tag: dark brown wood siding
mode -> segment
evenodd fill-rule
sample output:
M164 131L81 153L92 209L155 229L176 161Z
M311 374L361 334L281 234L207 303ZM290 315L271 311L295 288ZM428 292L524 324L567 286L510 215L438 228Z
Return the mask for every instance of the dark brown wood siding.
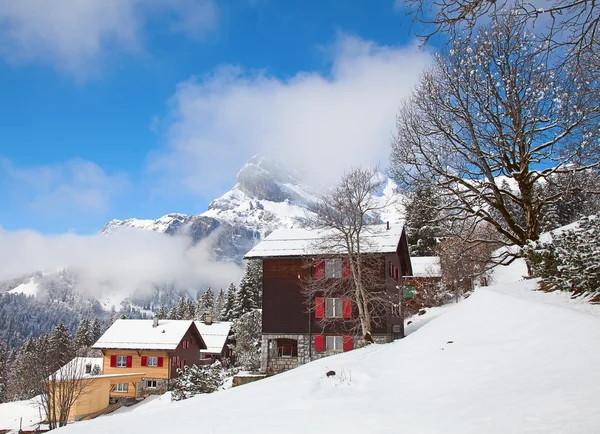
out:
M190 326L182 340L177 347L175 351L170 352L170 359L169 364L174 358L179 357L181 364L181 368L183 368L183 361L187 366L198 365L200 361L200 338L194 326ZM171 364L170 369L170 378L176 378L178 375L177 370L180 366L175 366ZM190 342L189 348L183 348L183 344L184 340Z
M305 298L301 291L301 278L308 276L309 270L304 268L305 259L300 258L265 258L263 262L263 318L262 327L263 333L309 333L309 316L305 302Z

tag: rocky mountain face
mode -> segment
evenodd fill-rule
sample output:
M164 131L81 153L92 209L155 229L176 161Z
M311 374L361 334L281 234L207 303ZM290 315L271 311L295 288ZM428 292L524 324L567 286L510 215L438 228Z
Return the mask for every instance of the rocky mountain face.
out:
M287 168L282 163L260 156L255 156L248 161L237 174L237 182L232 189L213 201L206 212L200 215L168 214L156 220L142 220L138 219L114 220L105 225L101 233L108 234L120 227L127 227L162 232L168 234L180 234L190 236L195 243L213 236L212 243L216 256L220 259L241 263L243 255L248 251L261 239L277 228L298 226L311 212L311 205L316 199L316 193L309 187L305 185L298 174Z

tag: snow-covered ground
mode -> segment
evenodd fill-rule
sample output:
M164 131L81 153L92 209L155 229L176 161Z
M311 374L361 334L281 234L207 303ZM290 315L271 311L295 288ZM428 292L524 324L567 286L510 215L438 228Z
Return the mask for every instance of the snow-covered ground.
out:
M21 426L23 430L34 430L42 420L42 417L39 398L37 397L30 400L18 401L11 402L0 404L0 431L5 430L18 430Z
M597 398L600 382L600 308L561 295L533 292L536 281L513 281L478 289L465 301L430 312L417 321L407 338L387 345L376 345L320 360L276 376L236 388L179 402L155 401L148 407L141 406L127 413L74 424L63 429L65 433L157 432L162 431L226 433L244 432L248 434L271 432L304 433L312 431L366 433L585 433L598 432L600 425L600 402ZM329 370L336 370L337 376L328 378L325 374Z
M7 292L13 294L23 294L27 296L36 296L38 292L38 286L34 279L30 279L27 283L23 283Z

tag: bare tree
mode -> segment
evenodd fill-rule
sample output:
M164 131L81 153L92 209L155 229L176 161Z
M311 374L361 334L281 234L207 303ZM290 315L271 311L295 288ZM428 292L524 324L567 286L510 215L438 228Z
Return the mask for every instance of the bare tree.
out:
M74 404L80 397L91 389L93 381L93 376L98 374L98 369L91 366L90 359L83 357L77 357L56 371L51 373L43 383L43 392L40 396L40 405L45 412L50 430L64 426L68 423L69 415Z
M544 38L550 42L550 48L565 47L571 56L580 57L584 52L598 52L598 24L600 20L600 8L596 0L553 0L540 7L540 3L521 0L432 0L404 0L413 19L426 25L428 31L419 35L425 44L436 34L447 33L452 39L465 30L471 33L482 20L495 19L508 13L515 14L522 23L527 23L542 31Z
M385 181L376 169L362 168L355 168L346 173L335 187L318 201L313 210L316 216L308 220L307 224L321 234L310 248L311 251L322 252L325 259L325 276L321 279L308 278L303 284L308 300L313 300L317 293L326 298L348 299L358 309L358 317L354 319L353 327L360 331L366 342L372 342L371 331L373 326L379 324L390 308L392 300L385 291L385 262L381 256L374 254L371 229L369 225L381 222L377 214L389 204L387 200L374 197L373 193L380 189ZM324 326L333 324L337 319L324 317L321 323ZM345 321L346 327L353 321ZM342 262L337 262L339 258L343 258ZM314 266L309 260L308 266Z
M539 49L537 38L528 32L522 22L507 16L500 18L490 26L479 29L473 37L455 40L444 53L437 56L433 66L425 72L412 96L402 104L397 120L398 131L392 145L391 173L401 187L408 190L415 184L432 183L441 194L440 209L445 218L464 226L458 233L472 242L524 246L528 240L538 240L543 209L561 199L561 193L552 194L538 187L551 177L570 170L588 170L599 165L598 116L597 83L591 82L567 66L553 67L548 52ZM482 221L487 222L500 234L500 238L491 240L476 237L476 227ZM504 184L499 177L509 181Z

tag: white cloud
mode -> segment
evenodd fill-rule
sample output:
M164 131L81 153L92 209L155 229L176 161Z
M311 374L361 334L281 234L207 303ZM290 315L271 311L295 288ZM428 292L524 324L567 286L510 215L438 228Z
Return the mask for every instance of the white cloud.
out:
M30 231L0 232L0 281L39 271L53 271L66 267L78 276L80 286L97 295L109 290L119 292L123 295L131 295L135 289L147 290L154 284L173 282L181 288L198 288L202 285L210 285L217 288L224 287L230 282L239 280L242 270L236 264L216 261L211 254L211 238L192 246L190 238L132 229L119 229L108 235L83 236L72 234L49 236Z
M87 160L75 159L63 163L52 165L28 166L24 167L15 165L6 159L0 159L0 181L8 186L13 196L35 211L58 215L83 212L102 213L109 210L113 198L129 187L129 181L126 175L120 173L108 174L100 166Z
M281 158L307 174L311 182L330 183L351 165L387 163L391 135L395 128L395 118L399 104L414 84L431 57L413 46L403 48L382 46L355 37L341 35L331 51L332 63L326 72L300 72L287 80L276 78L262 71L248 71L232 66L221 67L209 75L180 83L172 100L167 149L150 157L150 169L164 176L161 184L166 189L180 188L210 198L230 185L233 174L248 157L256 153Z
M32 61L41 61L80 78L96 73L101 62L108 55L116 53L133 53L143 51L143 28L154 16L164 20L173 30L182 32L192 37L201 37L205 32L214 28L218 20L218 12L213 0L20 0L0 2L0 54L10 62L21 63Z

